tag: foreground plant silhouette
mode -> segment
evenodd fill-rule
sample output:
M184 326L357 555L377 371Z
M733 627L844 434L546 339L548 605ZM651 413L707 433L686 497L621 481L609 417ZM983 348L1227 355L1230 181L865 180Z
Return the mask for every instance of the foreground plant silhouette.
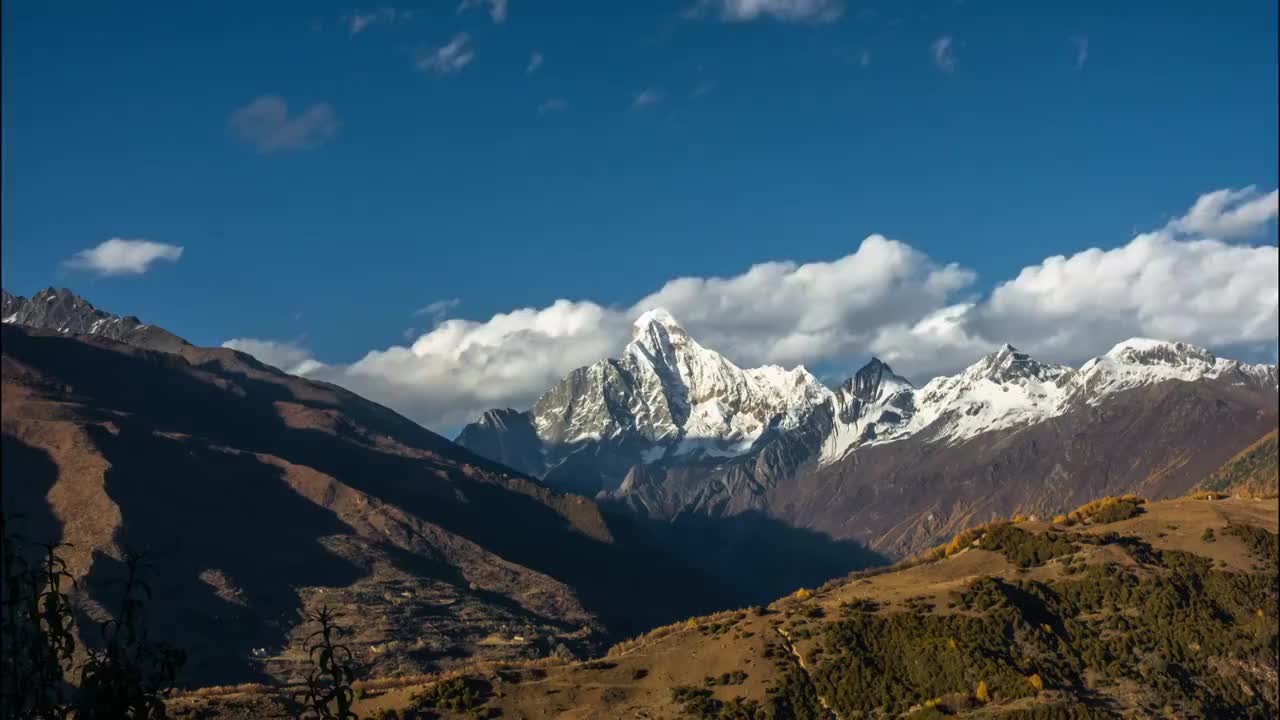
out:
M185 660L185 653L169 645L149 641L144 612L151 590L142 577L144 566L141 554L126 550L124 590L118 616L102 626L102 648L87 648L88 657L78 669L79 687L71 686L67 676L73 675L76 640L74 614L66 589L76 584L58 550L62 544L29 545L21 534L12 531L8 519L0 515L0 556L5 590L0 595L0 638L3 648L0 670L0 718L7 720L114 720L128 718L135 720L162 720L167 717L163 697L173 686L178 671ZM29 561L36 546L43 549L39 565Z
M150 587L141 577L145 559L141 554L126 550L124 557L126 576L119 614L102 626L103 648L92 651L81 670L79 701L77 705L77 720L104 720L118 718L148 720L166 718L164 694L173 687L178 670L185 661L185 652L164 643L153 642L149 639L144 619L145 606L151 595Z
M350 631L336 623L341 614L325 606L316 611L307 613L306 621L320 625L305 641L312 666L305 677L305 688L292 698L289 716L298 720L358 720L358 716L351 710L355 697L352 685L355 679L354 656L349 647L340 641Z
M4 718L63 718L68 715L65 674L70 672L75 648L73 615L62 587L64 581L75 582L56 553L59 544L44 544L44 558L39 564L30 564L25 540L21 535L9 532L8 523L0 519L4 589L0 637L3 647L2 681L0 687Z

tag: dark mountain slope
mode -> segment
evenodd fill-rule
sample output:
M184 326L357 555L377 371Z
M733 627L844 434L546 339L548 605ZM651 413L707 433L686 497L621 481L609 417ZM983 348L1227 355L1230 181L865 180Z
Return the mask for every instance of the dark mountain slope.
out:
M1173 381L1139 387L1111 396L1105 404L1083 407L1014 432L990 432L952 446L908 440L862 448L840 462L789 478L769 490L769 503L791 522L842 537L854 537L883 552L902 557L935 544L968 525L997 517L1034 514L1046 518L1097 497L1131 492L1154 498L1178 497L1276 423L1276 395L1211 379L1192 383Z
M91 336L74 336L6 324L3 328L4 510L26 514L32 536L41 530L76 546L66 551L73 572L84 579L83 608L99 619L120 550L124 545L147 547L156 569L154 632L186 648L193 657L186 682L227 682L291 674L300 658L294 651L299 610L332 603L363 619L357 646L376 674L427 669L478 657L518 657L544 654L560 644L585 652L610 638L725 601L720 594L652 544L644 532L626 521L603 516L592 501L555 492L482 459L388 410L334 386L289 376L232 350L182 346L174 353L153 351Z
M1280 489L1280 457L1278 457L1277 430L1273 429L1216 470L1195 488L1199 490L1246 496L1274 497Z

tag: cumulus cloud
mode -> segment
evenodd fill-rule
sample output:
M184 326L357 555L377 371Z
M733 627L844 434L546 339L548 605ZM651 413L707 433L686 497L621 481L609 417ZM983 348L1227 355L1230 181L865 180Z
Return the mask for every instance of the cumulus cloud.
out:
M1109 249L1092 248L1067 256L1054 256L1022 269L1015 278L1000 283L982 302L945 307L913 323L884 328L870 348L892 364L897 358L905 371L922 376L955 370L961 360L1008 341L1047 360L1075 364L1106 351L1118 341L1137 336L1176 340L1221 349L1273 346L1277 339L1277 266L1280 262L1275 245L1232 245L1219 238L1257 233L1276 217L1275 192L1260 196L1254 188L1220 190L1202 195L1185 215L1152 232L1139 234L1123 245Z
M416 66L419 71L432 73L440 76L453 74L459 72L473 61L475 57L475 53L471 46L470 37L467 33L458 33L446 45L428 50L419 55Z
M250 355L259 361L291 374L303 376L324 368L324 364L316 361L305 347L293 342L264 340L251 338L235 338L222 343L222 347L233 349Z
M287 103L280 97L267 94L232 112L229 124L242 140L254 146L260 153L269 153L282 150L295 150L315 148L329 141L337 134L339 123L331 106L326 103L316 103L299 114L290 115Z
M917 318L973 284L974 273L955 264L940 265L906 244L874 234L863 240L856 251L834 261L799 264L786 261L757 264L739 275L727 277L686 277L672 280L634 305L633 315L653 307L666 307L698 339L741 363L813 363L853 355L862 350L870 337L868 330L889 323Z
M1019 338L1043 352L1065 357L1094 354L1105 349L1097 338L1120 339L1134 335L1178 339L1209 346L1262 342L1277 337L1277 249L1273 246L1236 246L1212 239L1179 240L1164 231L1138 235L1126 245L1109 250L1094 248L1069 256L1056 256L1022 270L1016 278L999 285L973 321L974 328L990 338L999 332Z
M626 322L621 313L593 303L561 300L544 309L526 308L496 315L484 322L449 318L407 347L399 346L371 352L353 364L322 376L390 406L431 427L447 429L463 425L491 406L525 407L569 371L618 352L626 337Z
M957 61L954 48L954 40L952 36L945 35L936 39L930 46L930 51L934 64L942 71L946 73L952 73L956 69Z
M665 98L665 92L659 88L648 88L635 94L631 105L632 109L641 109L653 106L661 103Z
M544 63L544 57L542 53L536 51L532 53L526 68L526 74L532 74L538 71Z
M697 340L744 366L770 363L848 368L868 354L875 354L918 383L962 368L1007 341L1044 360L1076 364L1132 336L1147 336L1187 341L1217 349L1273 347L1277 339L1277 249L1273 244L1253 246L1205 236L1200 230L1258 231L1277 216L1275 211L1245 210L1267 197L1247 188L1203 195L1186 215L1118 246L1047 258L979 296L974 272L956 264L940 262L905 243L878 235L867 236L847 255L827 262L765 262L728 277L675 277L629 306L609 306L587 300L559 300L547 307L519 309L483 320L446 319L411 343L373 351L348 366L323 366L309 372L387 404L432 428L449 431L491 407L525 408L571 370L619 353L630 337L632 319L651 307L667 307Z
M348 26L351 36L357 35L375 25L392 25L408 21L414 17L414 10L400 10L389 6L370 11L357 11L343 18L344 23Z
M1171 222L1167 228L1176 232L1201 235L1223 239L1251 235L1277 216L1279 193L1275 190L1264 195L1259 193L1256 187L1252 185L1238 190L1224 189L1202 195L1186 215Z
M456 12L460 14L470 9L480 7L488 6L490 17L494 23L501 23L506 20L508 11L508 4L507 0L463 0L459 5Z
M77 252L64 264L73 269L93 272L103 276L134 275L142 274L149 270L152 264L161 260L175 262L180 258L184 247L141 239L111 238L94 247Z
M763 18L769 18L784 22L815 22L822 23L835 21L841 17L844 11L844 4L838 0L700 0L687 9L685 14L690 17L703 17L711 14L726 22L747 22Z

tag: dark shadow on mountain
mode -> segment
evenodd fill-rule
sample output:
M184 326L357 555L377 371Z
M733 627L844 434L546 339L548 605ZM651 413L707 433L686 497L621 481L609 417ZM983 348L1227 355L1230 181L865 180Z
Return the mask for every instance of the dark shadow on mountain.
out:
M111 466L105 477L105 491L121 510L122 524L115 541L121 546L143 551L152 567L152 635L186 648L198 648L183 673L210 683L238 682L258 673L248 660L255 646L285 643L284 631L302 608L297 586L347 586L367 573L323 546L321 538L352 532L346 524L293 490L284 480L281 470L247 454L211 450L188 441L159 437L133 422L122 422L116 434L92 426L88 432ZM98 555L86 582L90 596L112 610L120 592L111 582L122 576L123 568L116 560Z
M756 511L730 516L716 517L686 513L672 522L652 519L645 521L647 530L674 551L681 553L701 571L719 578L733 594L732 607L768 603L803 587L812 588L855 571L888 565L892 560L854 541L834 539L824 533L794 526ZM628 513L620 506L611 506L611 513Z
M141 428L195 436L201 445L220 445L273 455L331 476L349 486L469 540L507 560L550 576L571 587L585 607L603 620L615 635L623 635L729 604L723 589L662 548L644 528L624 519L602 520L593 502L558 494L453 444L385 408L338 389L340 403L310 397L316 384L283 375L231 351L212 351L213 358L194 365L176 355L138 350L98 341L66 338L3 326L5 352L69 384L87 405L127 412ZM100 437L115 466L108 481L111 496L124 507L129 537L157 548L187 532L194 534L170 552L173 565L164 568L177 582L192 584L200 570L235 561L283 572L272 582L283 587L292 582L322 585L351 577L352 570L314 541L325 534L347 532L346 527L283 485L275 470L250 459L239 461L178 443L156 455L133 446L134 430L122 430L119 437ZM281 402L339 414L331 430L292 427L282 419ZM409 455L383 451L355 431L345 417L424 453ZM278 543L265 558L218 546L222 532L242 538L241 547ZM262 600L271 611L251 621L260 625L278 621L296 607L271 594ZM299 568L283 571L276 562L297 552ZM237 611L213 603L205 611L218 616ZM281 380L251 377L247 370L270 371ZM216 634L221 626L213 624L199 631ZM265 530L284 523L278 534ZM200 369L214 377L198 377Z
M5 433L0 450L0 510L4 515L7 524L5 532L18 534L29 544L58 542L62 534L62 523L54 514L47 500L47 494L57 481L58 468L45 451L32 447Z

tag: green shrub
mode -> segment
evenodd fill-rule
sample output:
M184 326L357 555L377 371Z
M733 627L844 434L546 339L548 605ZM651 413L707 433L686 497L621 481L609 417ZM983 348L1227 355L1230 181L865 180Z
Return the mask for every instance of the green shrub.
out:
M1113 564L1079 566L1074 574L1047 582L980 577L955 594L955 605L964 612L942 615L918 611L871 613L848 610L824 629L821 659L812 670L818 692L842 718L902 714L921 699L971 695L984 681L994 708L1008 701L1036 694L1040 688L1083 688L1087 675L1104 684L1135 683L1194 717L1274 717L1277 710L1275 697L1247 688L1273 688L1279 630L1274 601L1278 579L1274 562L1250 573L1216 570L1209 559L1191 553L1155 550L1138 538L1109 534L1091 539L1072 537L1071 541L1119 545L1136 560L1137 569ZM1081 719L1110 716L1100 710L1068 703L1039 705L1000 717ZM1262 557L1275 557L1280 539L1265 530L1242 526L1232 530ZM937 709L955 711L943 702Z
M1031 533L1012 525L1003 525L989 530L982 538L979 544L979 548L1001 553L1012 563L1022 568L1039 566L1053 558L1072 554L1078 550L1077 546L1065 538L1045 533Z
M492 695L492 686L486 681L478 677L458 676L435 684L412 698L411 704L414 710L425 709L468 711L480 709Z

